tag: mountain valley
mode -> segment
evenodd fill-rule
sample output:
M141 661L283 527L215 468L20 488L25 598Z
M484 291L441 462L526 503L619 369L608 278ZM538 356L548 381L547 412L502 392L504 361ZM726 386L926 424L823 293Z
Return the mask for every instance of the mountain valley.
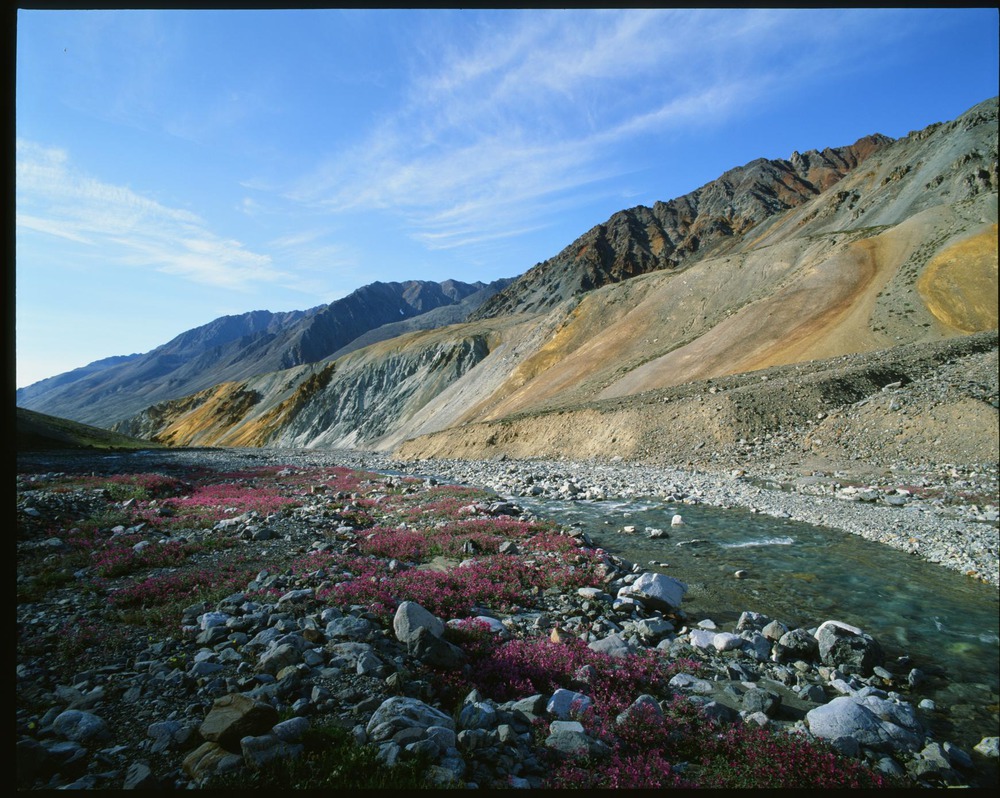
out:
M836 449L836 440L860 435L862 409L891 387L941 385L938 370L973 375L943 387L954 413L920 393L922 405L886 411L881 430L900 421L893 445L872 454L872 460L917 462L937 445L939 460L997 463L997 100L993 97L959 117L894 140L875 134L846 147L792 154L788 160L757 159L680 198L622 211L515 279L490 284L437 283L373 284L329 305L287 314L259 312L216 320L149 353L99 362L18 390L17 405L173 446L304 447L394 451L401 457L560 457L705 464L727 452L784 439L804 456L852 462Z

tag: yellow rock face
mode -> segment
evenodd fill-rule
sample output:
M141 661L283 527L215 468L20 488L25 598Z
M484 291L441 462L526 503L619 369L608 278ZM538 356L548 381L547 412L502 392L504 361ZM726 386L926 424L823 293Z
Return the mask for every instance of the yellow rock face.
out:
M995 223L988 230L959 242L945 249L930 262L917 282L917 289L927 308L942 323L960 332L970 333L994 329L998 327L998 253L997 242L998 228Z

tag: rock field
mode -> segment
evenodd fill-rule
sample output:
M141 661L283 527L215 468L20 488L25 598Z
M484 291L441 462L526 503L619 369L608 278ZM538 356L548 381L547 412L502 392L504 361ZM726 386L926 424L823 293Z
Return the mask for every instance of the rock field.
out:
M103 622L95 594L68 585L17 603L19 639L42 641L18 647L18 785L27 788L197 788L214 776L254 768L275 757L296 756L303 731L313 724L336 723L360 741L377 746L382 763L404 761L418 750L430 756L429 784L544 787L549 755L602 755L602 742L565 708L597 689L583 678L574 694L521 695L503 703L472 692L450 713L441 711L436 672L462 669L462 653L439 632L447 621L411 605L389 625L359 607L333 606L314 597L330 580L321 572L291 575L264 570L221 602L189 605L176 634L128 640L76 664L46 655L60 629ZM885 660L877 643L860 630L819 617L808 631L747 611L732 630L685 618L671 580L605 553L603 587L539 593L535 606L511 614L482 609L482 620L499 635L515 638L542 634L582 641L591 649L618 658L649 650L701 663L699 675L679 673L669 682L672 696L687 696L716 719L784 729L833 741L840 750L882 772L927 786L974 785L996 776L997 730L983 729L981 742L968 749L929 733L916 690L926 678L947 678L935 664ZM379 453L302 450L217 450L203 449L103 455L24 454L19 457L18 538L19 590L33 587L26 566L58 556L64 544L45 521L94 513L107 498L81 492L69 496L33 489L27 473L156 471L204 466L225 471L282 465L297 469L336 465L421 476L410 490L419 493L442 481L487 487L501 500L476 506L479 517L515 514L518 495L591 499L653 495L723 506L753 507L760 512L832 526L909 551L996 586L997 580L996 470L938 464L896 480L891 473L860 482L836 471L800 472L730 460L722 470L560 460L401 460ZM265 518L251 514L186 534L191 541L208 540L224 531L242 541L243 550L290 556L315 551L349 551L363 532L341 524L335 537L329 531L333 496L317 492L298 510ZM634 695L634 704L666 712L666 700ZM265 583L275 599L247 595ZM385 489L398 487L401 476L383 476ZM205 555L222 569L227 552ZM542 744L535 735L540 722L550 730ZM581 552L589 541L576 537Z

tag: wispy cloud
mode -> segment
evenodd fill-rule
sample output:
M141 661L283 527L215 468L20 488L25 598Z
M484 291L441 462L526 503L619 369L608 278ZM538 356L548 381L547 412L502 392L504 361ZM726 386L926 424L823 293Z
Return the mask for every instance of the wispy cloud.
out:
M242 243L213 233L199 216L187 210L168 207L127 187L109 184L91 177L74 168L66 151L19 139L16 144L16 225L21 230L47 234L94 247L104 257L139 268L154 268L196 283L245 291L261 283L286 283L294 280L291 275L275 267L270 255L250 251Z
M496 12L488 17L451 15L447 33L433 27L409 59L410 76L404 102L370 131L359 145L330 157L288 190L289 198L334 212L391 209L401 214L415 238L430 248L449 248L509 236L544 225L555 204L564 205L567 194L636 169L619 154L641 136L676 130L687 125L721 123L748 107L775 78L758 52L763 40L778 39L783 16L767 10L714 12L639 9L631 10Z

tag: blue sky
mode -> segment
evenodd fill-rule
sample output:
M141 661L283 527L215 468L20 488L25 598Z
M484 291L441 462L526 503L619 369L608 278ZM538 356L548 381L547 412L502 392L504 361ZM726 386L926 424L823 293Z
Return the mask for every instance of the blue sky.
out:
M788 158L793 151L846 145L874 132L896 137L955 116L998 92L998 14L996 9L905 9L364 10L18 10L16 64L16 384L20 387L104 357L147 351L217 317L260 309L283 311L323 305L375 280L489 280L521 274L618 210L678 197L755 158Z

